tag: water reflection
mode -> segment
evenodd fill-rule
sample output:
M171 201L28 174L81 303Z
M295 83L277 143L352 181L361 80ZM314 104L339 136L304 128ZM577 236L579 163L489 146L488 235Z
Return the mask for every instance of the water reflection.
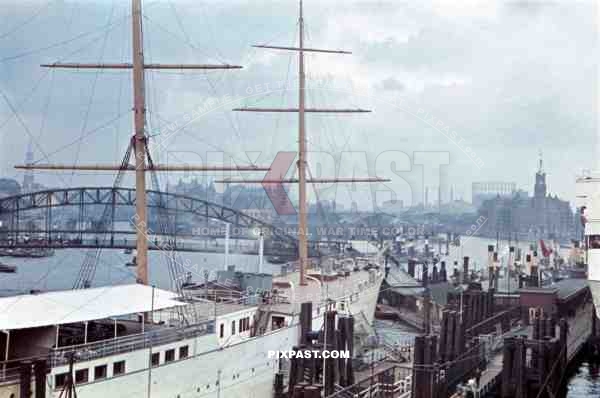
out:
M600 362L596 361L591 361L588 359L583 359L574 375L569 380L567 386L567 392L566 397L570 398L595 397L600 397Z

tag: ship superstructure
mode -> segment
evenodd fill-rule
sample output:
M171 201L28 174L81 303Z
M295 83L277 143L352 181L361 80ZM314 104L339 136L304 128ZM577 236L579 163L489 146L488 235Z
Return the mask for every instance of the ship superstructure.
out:
M203 397L247 397L260 398L272 396L274 375L280 371L280 360L268 358L268 350L290 350L298 341L300 333L300 303L313 301L313 326L321 329L324 311L334 309L343 314L354 315L358 328L368 327L372 320L383 275L376 265L377 257L359 262L332 265L330 273L324 275L321 270L307 270L307 284L300 287L298 271L275 277L269 275L255 276L273 285L268 295L252 295L237 299L228 300L222 297L217 301L206 299L199 288L186 303L175 293L139 284L82 289L0 298L3 358L0 374L0 397L25 397L32 393L37 397L59 397L70 389L75 389L78 397L186 396ZM186 323L181 322L180 309L195 315ZM320 300L323 283L327 283L327 296Z

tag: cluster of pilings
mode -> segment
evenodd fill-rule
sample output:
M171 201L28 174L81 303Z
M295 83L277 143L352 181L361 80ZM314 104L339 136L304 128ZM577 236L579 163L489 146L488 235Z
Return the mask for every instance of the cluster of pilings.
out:
M493 291L487 292L471 288L462 294L450 293L448 298L449 306L442 313L441 329L439 337L430 335L417 336L415 339L414 356L413 398L445 397L453 390L459 382L469 375L474 374L484 366L485 359L483 349L479 342L471 339L468 330L475 325L484 323L494 315L494 302Z
M474 337L481 333L487 333L501 321L503 330L508 330L509 324L503 317L499 320L494 310L494 290L482 291L480 285L471 283L466 291L459 293L452 292L448 293L448 306L442 313L440 336L421 335L415 339L414 356L413 398L444 397L466 378L482 370L485 365L485 355L483 347ZM468 266L469 260L466 256L464 263L464 273L468 276Z
M434 261L433 264L431 278L431 283L435 283L446 282L447 280L447 272L445 260L440 262L439 272L438 269L437 262Z
M447 301L450 306L456 309L458 314L460 314L465 330L469 329L483 322L493 316L495 312L494 290L483 291L478 287L474 287L470 286L467 290L461 293L451 292L448 293ZM479 333L487 333L487 330L480 330ZM451 312L445 309L444 313Z
M501 398L525 398L533 396L557 396L563 374L567 368L567 343L568 323L563 317L559 322L559 328L557 333L556 321L550 318L538 317L533 324L533 335L531 340L524 336L504 338Z
M438 367L438 353L437 336L433 335L421 335L415 337L414 346L414 355L412 384L413 398L422 398L438 396L437 382L440 374Z
M485 353L482 345L475 341L467 343L465 337L465 329L456 311L445 311L440 337L433 335L421 335L415 337L412 385L412 398L447 397L456 387L460 382L470 375L473 375L484 366L485 358Z
M433 261L431 269L431 272L429 272L429 265L427 261L421 262L421 275L417 275L416 268L418 263L416 259L408 259L407 271L410 276L414 278L422 280L423 285L429 284L433 284L437 283L446 282L448 278L447 273L446 262L442 261L438 264L436 260Z
M458 262L454 260L454 263L452 275L452 279L455 284L467 284L473 279L469 272L469 267L470 257L466 255L463 259L462 273L459 269Z
M325 397L334 393L334 386L337 384L343 387L354 385L354 372L352 367L354 318L350 315L341 316L335 311L330 310L324 313L324 328L319 331L312 331L312 302L306 302L301 304L300 322L301 330L298 345L293 347L293 351L305 355L297 355L290 359L289 375L287 393L284 390L283 372L276 374L274 390L275 390L275 398L320 398L323 391ZM322 351L345 351L349 352L349 358L323 358Z

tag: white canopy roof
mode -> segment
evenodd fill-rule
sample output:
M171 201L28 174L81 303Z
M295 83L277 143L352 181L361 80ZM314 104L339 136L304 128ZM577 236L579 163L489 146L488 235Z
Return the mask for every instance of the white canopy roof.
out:
M116 316L147 312L184 305L185 303L175 300L176 294L162 289L154 288L154 300L151 286L136 284L103 287L22 295L0 298L0 330L20 329L74 323L102 319Z

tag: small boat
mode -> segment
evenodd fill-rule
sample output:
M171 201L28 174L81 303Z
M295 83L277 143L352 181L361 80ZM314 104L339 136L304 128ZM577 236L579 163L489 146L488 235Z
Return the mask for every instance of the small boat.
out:
M125 248L123 253L128 255L131 254L132 254L133 250L134 249L129 248Z
M134 255L131 261L126 263L125 265L129 267L133 267L137 266L137 257L135 256Z
M15 266L5 264L0 262L0 273L15 273L17 269L17 267Z

